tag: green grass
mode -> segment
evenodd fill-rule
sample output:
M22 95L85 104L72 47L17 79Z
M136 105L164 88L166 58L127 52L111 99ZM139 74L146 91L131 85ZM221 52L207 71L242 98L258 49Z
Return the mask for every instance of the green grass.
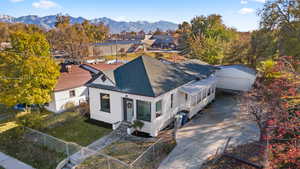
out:
M51 113L46 117L44 121L45 121L43 125L43 128L52 128L52 127L57 125L60 124L65 123L72 120L73 119L80 116L81 115L77 112L66 112L58 114Z
M65 158L64 154L53 151L46 148L33 143L27 140L22 137L18 136L19 127L15 127L15 128L8 130L4 132L0 133L0 151L9 155L34 167L34 168L43 169L52 169L56 167L58 163L64 159Z
M54 151L26 140L22 137L15 137L18 135L16 133L20 128L16 122L15 116L12 116L7 119L0 121L0 151L1 151L34 167L40 169L51 169L55 168L57 164L65 158L64 154ZM40 114L43 118L43 129L40 130L53 136L69 142L74 142L80 145L85 146L89 144L103 136L109 133L112 130L107 128L85 122L85 118L81 117L79 113L73 112L68 112L56 115L52 113L47 112L43 112ZM20 112L17 116L26 116L26 113Z
M79 116L74 118L73 119L66 122L61 125L48 129L45 130L46 133L53 136L69 142L73 142L78 144L82 146L86 146L90 144L94 141L106 135L111 132L111 129L92 124L85 121L85 118Z
M0 169L6 169L4 167L0 166Z

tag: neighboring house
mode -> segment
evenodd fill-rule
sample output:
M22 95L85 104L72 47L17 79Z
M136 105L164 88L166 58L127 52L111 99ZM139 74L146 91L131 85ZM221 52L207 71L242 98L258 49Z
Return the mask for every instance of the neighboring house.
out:
M114 41L108 41L104 43L98 43L92 44L89 48L89 57L107 56L120 54L129 53L135 52L140 50L144 51L145 50L143 44L140 40L124 40L118 41L120 40L116 40Z
M229 90L246 91L250 90L254 83L256 79L256 71L252 69L242 65L229 65L227 66L219 66L220 70L216 73L217 79L218 79L217 88Z
M158 132L169 124L177 113L181 111L188 112L188 118L192 117L215 98L216 85L217 81L215 74L216 68L209 65L203 65L195 63L166 64L147 56L141 56L112 71L102 71L95 76L88 85L89 89L90 118L112 124L114 129L121 121L131 122L138 120L143 122L144 126L140 131L148 133L152 136L157 136Z
M177 39L170 35L153 35L151 38L151 40L155 40L154 41L152 45L152 48L169 49L176 49L178 45Z
M85 86L88 81L92 79L93 75L95 75L101 71L106 70L111 70L116 68L122 64L113 64L97 63L99 64L69 65L62 67L61 74L56 85L52 95L52 101L45 106L45 108L52 112L59 113L64 111L69 108L73 106L78 106L79 104L88 100L88 90L86 86Z

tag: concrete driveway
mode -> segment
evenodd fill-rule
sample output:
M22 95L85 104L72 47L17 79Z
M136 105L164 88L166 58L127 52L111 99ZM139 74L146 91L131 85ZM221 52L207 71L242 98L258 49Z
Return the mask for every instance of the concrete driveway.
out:
M178 130L176 138L178 144L165 160L160 164L159 169L199 169L203 163L207 158L215 153L218 147L224 146L228 137L233 136L231 143L241 144L252 139L258 139L259 135L259 130L253 122L245 120L241 120L239 107L236 95L222 93L217 95L215 101L204 110L186 125Z

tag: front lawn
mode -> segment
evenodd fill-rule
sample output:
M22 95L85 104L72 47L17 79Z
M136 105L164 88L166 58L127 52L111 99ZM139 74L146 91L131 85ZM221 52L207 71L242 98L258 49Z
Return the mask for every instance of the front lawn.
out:
M0 133L0 151L9 155L34 167L34 168L43 169L51 169L56 168L57 164L65 158L64 154L53 151L46 148L33 143L21 136L18 136L17 131L18 133L19 127L17 127L1 132Z
M86 146L90 144L94 141L108 134L112 131L110 128L106 128L98 125L87 122L86 123L86 118L79 116L77 117L76 117L71 120L65 122L52 128L45 129L43 132L66 141L76 143L82 146Z
M52 169L56 167L56 165L66 157L63 153L57 152L44 146L34 143L20 135L18 136L16 133L20 128L16 121L16 117L22 117L30 115L22 112L15 116L12 116L4 120L0 121L0 151L7 154L36 168L41 169ZM33 127L35 129L66 141L70 142L74 142L80 145L85 146L107 134L112 130L108 127L104 127L87 122L86 123L86 118L82 117L79 113L75 112L68 112L56 115L52 113L46 111L39 114L34 115L41 116L42 124L41 129Z

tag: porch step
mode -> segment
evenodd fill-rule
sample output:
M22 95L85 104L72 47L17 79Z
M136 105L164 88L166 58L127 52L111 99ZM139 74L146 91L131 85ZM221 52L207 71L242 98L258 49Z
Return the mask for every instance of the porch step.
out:
M120 126L113 132L120 137L127 136L128 135L127 132L127 128L131 127L131 124L128 122L122 121L124 122L121 122Z

